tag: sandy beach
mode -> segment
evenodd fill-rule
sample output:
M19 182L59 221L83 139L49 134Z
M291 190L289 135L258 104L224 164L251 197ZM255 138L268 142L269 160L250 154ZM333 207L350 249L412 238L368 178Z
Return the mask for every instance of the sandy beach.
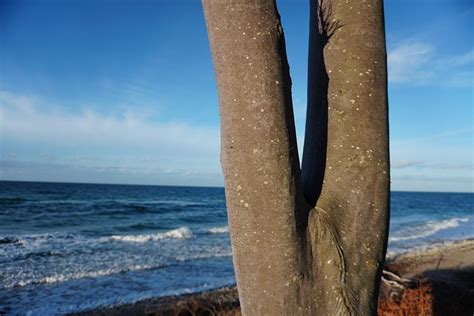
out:
M383 282L381 287L379 315L454 315L473 315L474 311L474 240L467 240L423 250L415 251L387 259ZM73 314L77 316L116 315L240 315L238 296L236 287L228 287L207 292L178 296L155 298L148 299L129 304L106 307ZM408 311L410 307L418 310ZM426 299L422 302L416 301Z

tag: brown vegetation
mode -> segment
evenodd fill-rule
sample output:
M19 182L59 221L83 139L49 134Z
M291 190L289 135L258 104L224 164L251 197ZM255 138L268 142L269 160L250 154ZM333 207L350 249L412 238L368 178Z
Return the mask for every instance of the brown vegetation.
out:
M192 295L168 300L164 302L160 302L159 306L145 308L141 310L136 308L119 310L104 312L96 311L95 315L129 315L132 313L136 315L157 316L240 316L241 314L236 288L218 290L217 292L221 294L215 295L212 292ZM431 285L426 281L419 280L414 287L405 289L403 292L397 291L391 292L388 296L379 298L378 316L429 316L433 315L433 301Z
M415 287L406 289L399 295L395 294L385 297L379 299L378 316L429 316L433 315L433 301L431 285L427 281L419 280ZM211 302L198 298L192 298L188 300L179 302L171 310L149 315L178 316L209 316L213 315L220 316L241 316L240 308L232 304L228 305L221 302Z
M191 298L188 300L180 301L174 306L173 306L168 310L162 311L155 314L151 313L146 316L154 315L158 316L209 316L213 315L220 316L241 316L240 308L238 304L234 304L227 302L211 301L198 297L196 298Z
M406 279L398 277L395 273L384 271L384 279L380 293L377 316L406 316L467 315L471 316L474 309L473 270L462 272L459 279L450 274L450 282L440 282L439 278L435 278L430 275L413 279ZM74 316L101 316L105 315L118 316L134 315L141 316L241 316L241 311L236 287L230 287L208 292L180 296L151 299L127 305L101 309L74 314Z
M386 297L379 297L378 314L380 316L429 316L433 315L433 303L432 288L429 282L422 280L418 280L416 287L412 288L408 288L402 291L401 295L390 295Z

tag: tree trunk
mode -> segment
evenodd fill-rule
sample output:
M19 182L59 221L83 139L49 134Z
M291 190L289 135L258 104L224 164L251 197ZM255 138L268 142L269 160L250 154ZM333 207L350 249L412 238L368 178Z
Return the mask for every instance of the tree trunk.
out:
M224 175L234 264L243 315L369 315L375 313L380 275L385 256L388 222L389 177L386 60L382 1L378 0L356 1L311 2L308 98L308 110L302 172L299 165L291 96L291 82L285 49L284 36L275 2L271 0L202 0L217 80L221 118L221 159Z

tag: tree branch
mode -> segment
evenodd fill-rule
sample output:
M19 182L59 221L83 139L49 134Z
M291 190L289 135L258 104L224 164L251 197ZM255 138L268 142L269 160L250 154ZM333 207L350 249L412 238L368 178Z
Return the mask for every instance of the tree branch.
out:
M269 310L283 304L282 294L292 289L298 291L299 283L291 281L301 275L302 265L301 238L304 238L307 208L301 207L304 203L300 182L300 171L291 97L291 82L285 48L284 35L274 0L257 1L253 0L227 1L204 0L203 4L218 88L221 123L221 161L224 175L229 223L238 286L244 310L255 309L253 314L272 314ZM254 300L261 299L262 294L268 297L267 305L253 304ZM269 267L276 278L267 278ZM268 310L255 310L261 307Z

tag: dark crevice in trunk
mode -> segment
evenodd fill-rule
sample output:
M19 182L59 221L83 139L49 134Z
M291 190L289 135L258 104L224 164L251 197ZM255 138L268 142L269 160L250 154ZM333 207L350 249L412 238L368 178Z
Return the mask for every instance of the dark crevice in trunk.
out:
M324 57L324 48L337 29L341 27L339 23L331 20L332 12L331 6L323 0L310 0L310 26L308 64L307 111L304 146L302 165L302 182L304 194L307 201L311 206L315 206L322 189L326 164L328 125L328 96L329 78L326 67Z

